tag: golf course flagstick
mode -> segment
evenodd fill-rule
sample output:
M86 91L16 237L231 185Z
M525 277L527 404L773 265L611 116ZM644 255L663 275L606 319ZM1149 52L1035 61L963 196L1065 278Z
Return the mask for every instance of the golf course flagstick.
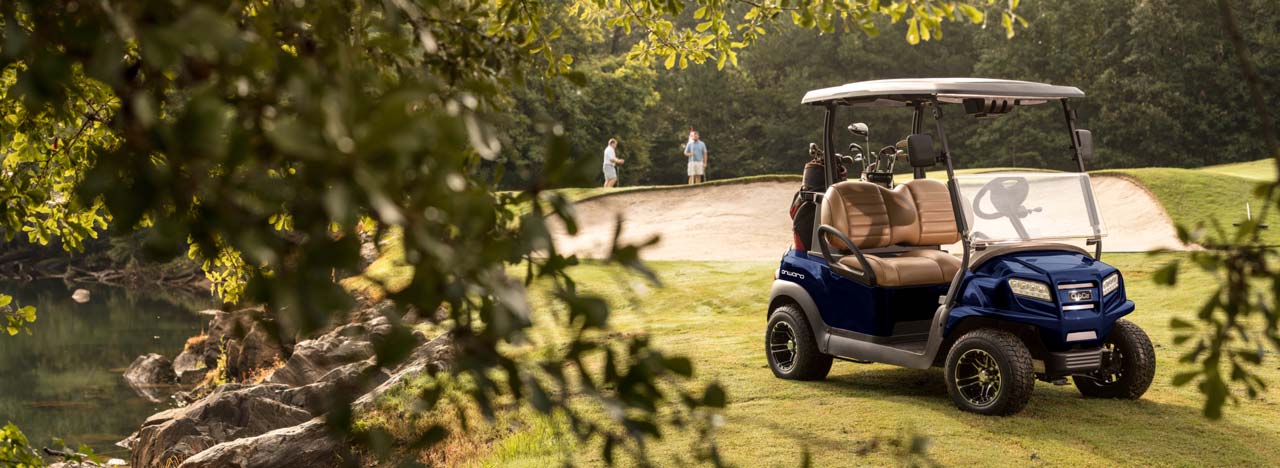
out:
M1246 221L1252 221L1252 216L1250 203L1246 202ZM1256 226L1260 229L1268 229L1270 225L1260 223ZM1233 223L1233 226L1238 227L1242 225L1243 223L1236 222L1238 223Z

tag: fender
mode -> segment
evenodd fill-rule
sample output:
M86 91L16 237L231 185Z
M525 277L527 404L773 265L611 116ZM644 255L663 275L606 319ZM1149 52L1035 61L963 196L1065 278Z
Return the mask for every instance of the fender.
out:
M804 313L820 350L823 354L828 352L829 328L821 317L819 310L809 293L799 284L791 281L776 279L771 288L769 303L766 320L771 317L772 312L778 303L780 298L788 299L796 303Z

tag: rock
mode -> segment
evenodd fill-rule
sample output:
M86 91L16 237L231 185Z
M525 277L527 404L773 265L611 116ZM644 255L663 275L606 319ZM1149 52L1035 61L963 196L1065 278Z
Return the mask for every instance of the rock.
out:
M188 387L193 386L199 383L203 380L210 369L205 364L202 355L189 351L184 351L177 356L173 362L173 369L180 384Z
M296 426L274 430L255 437L243 438L217 445L188 458L179 468L211 468L215 467L254 468L279 468L337 466L343 462L359 462L348 450L349 444L334 437L326 428L322 417L318 417ZM397 368L395 373L353 403L354 410L359 411L372 405L380 395L420 373L446 370L453 356L452 340L447 336L440 336L416 349L407 362ZM331 385L346 377L357 375L360 364L373 365L370 360L342 367L326 376L330 381L309 385ZM326 392L318 396L332 396Z
M188 406L164 411L148 418L130 442L133 450L131 465L136 467L173 466L202 451L226 441L259 435L275 429L297 425L315 416L302 408L283 402L287 387L282 385L266 385L246 386L230 384L221 387L205 398Z
M304 468L338 466L345 460L349 461L355 459L344 442L331 435L320 417L299 425L275 430L255 437L243 438L215 446L187 459L178 468Z
M231 342L227 349L229 374L242 378L257 369L271 367L285 360L285 350L277 338L267 331L267 326L264 322L254 321L250 326L248 333L238 339Z
M91 298L91 292L85 289L76 289L71 296L72 300L78 303L85 303L89 302Z
M390 332L390 325L384 317L376 317L368 322L346 325L317 338L300 342L294 347L293 352L284 365L265 380L266 382L300 386L316 382L331 371L339 367L368 359L374 354L371 338Z
M132 447L132 466L143 468L156 466L211 467L274 467L331 466L342 461L355 461L345 442L335 439L325 428L322 416L329 411L336 395L360 395L352 405L358 411L371 406L378 396L417 374L446 371L454 353L451 339L446 335L417 346L407 361L391 372L375 368L373 343L389 334L393 327L377 305L351 314L350 322L320 336L289 346L276 346L267 328L246 314L218 312L210 322L205 341L194 340L173 366L185 377L188 373L198 375L216 366L217 351L211 364L208 358L210 349L220 349L227 342L228 368L236 366L246 370L263 365L264 356L289 355L288 359L261 384L226 384L185 407L163 411L148 418L136 433L120 445ZM424 334L413 333L419 344L426 341ZM195 389L193 396L209 389Z
M165 385L174 383L176 379L172 363L167 357L154 353L140 356L133 361L124 374L125 379L135 384L142 385Z
M166 357L153 353L137 357L124 374L124 378L131 388L141 396L153 402L164 402L164 389L177 381L173 369L172 364Z

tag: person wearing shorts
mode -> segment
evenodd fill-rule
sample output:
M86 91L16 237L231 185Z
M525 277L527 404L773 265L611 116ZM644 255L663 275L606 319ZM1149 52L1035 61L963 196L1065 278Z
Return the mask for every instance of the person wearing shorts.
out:
M684 150L684 154L688 159L687 176L688 174L688 184L701 183L704 179L705 171L708 160L707 148L704 142L700 140L700 135L696 131L691 133L691 141L687 143Z
M611 138L608 142L608 146L605 148L603 158L603 170L605 181L603 187L608 188L616 186L618 177L616 170L616 166L624 163L623 159L617 158L615 149L618 143L616 139Z

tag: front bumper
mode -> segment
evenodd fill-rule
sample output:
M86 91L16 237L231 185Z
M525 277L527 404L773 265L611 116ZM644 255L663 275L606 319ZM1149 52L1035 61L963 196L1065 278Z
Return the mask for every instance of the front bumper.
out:
M1094 371L1102 367L1103 353L1100 347L1099 348L1075 350L1059 352L1050 352L1046 355L1045 364L1045 374L1055 377Z

